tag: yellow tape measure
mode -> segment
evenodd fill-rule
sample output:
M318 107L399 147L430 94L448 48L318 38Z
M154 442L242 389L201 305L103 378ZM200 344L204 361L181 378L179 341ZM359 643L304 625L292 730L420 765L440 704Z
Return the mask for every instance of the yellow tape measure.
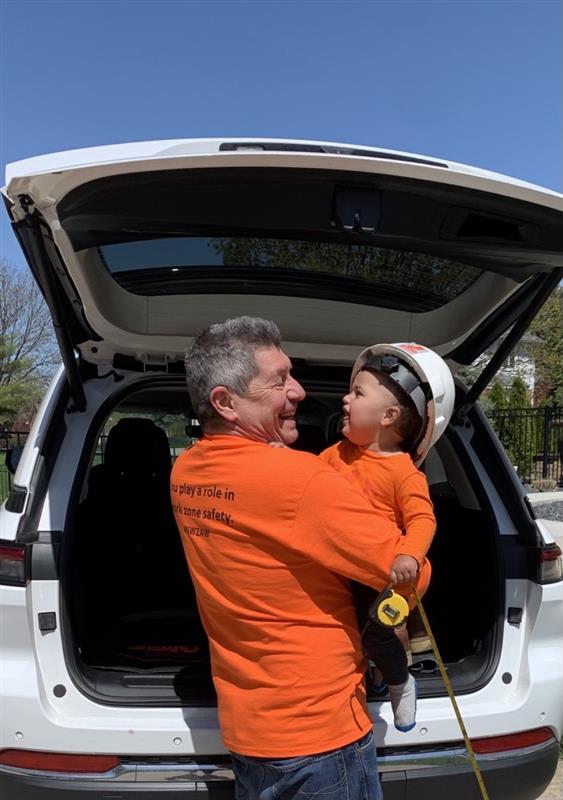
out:
M372 604L369 610L369 617L386 627L396 627L402 624L408 616L409 612L409 608L407 600L396 592L395 593L390 584L381 591Z

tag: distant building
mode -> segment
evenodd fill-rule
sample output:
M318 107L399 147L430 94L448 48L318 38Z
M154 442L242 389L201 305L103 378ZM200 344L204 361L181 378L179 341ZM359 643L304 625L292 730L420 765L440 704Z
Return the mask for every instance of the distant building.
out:
M524 335L516 347L509 356L495 376L495 380L497 380L506 387L509 388L515 378L520 377L525 384L530 394L531 406L535 404L534 400L535 386L535 365L533 360L530 356L531 345L539 341L537 337L529 333ZM475 363L481 367L485 367L497 347L492 347L483 354Z
M533 406L534 402L535 378L535 367L534 363L530 357L524 354L520 353L516 349L509 357L497 374L497 378L506 386L510 386L515 377L519 377L524 381L530 393L530 396Z

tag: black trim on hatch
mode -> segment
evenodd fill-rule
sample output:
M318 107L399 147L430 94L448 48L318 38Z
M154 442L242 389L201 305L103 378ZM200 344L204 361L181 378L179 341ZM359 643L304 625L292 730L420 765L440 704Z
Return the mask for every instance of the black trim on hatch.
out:
M39 435L36 445L39 450L28 489L29 497L27 507L19 521L15 540L20 543L32 543L39 538L38 528L39 520L45 499L45 495L66 430L65 414L70 396L68 383L64 382L54 406L52 414L42 427L43 436Z
M238 142L223 142L219 147L219 152L234 152L243 149L251 149L272 152L315 153L333 155L344 155L384 160L388 160L432 166L449 169L449 164L437 160L384 151L375 151L349 146L324 145L316 144L305 144L282 142L236 141Z
M426 312L439 308L448 301L435 292L378 282L369 283L364 280L329 274L325 272L318 273L295 269L235 266L186 266L173 273L162 267L114 272L111 276L119 286L132 293L143 296L202 294L255 294L286 297L299 297L352 303L416 313Z
M35 278L44 296L50 312L57 341L66 373L66 377L77 411L84 411L86 407L86 399L74 350L75 342L92 338L78 323L76 309L72 304L68 294L69 288L63 289L54 264L47 250L45 241L47 230L39 211L28 211L25 220L12 224Z

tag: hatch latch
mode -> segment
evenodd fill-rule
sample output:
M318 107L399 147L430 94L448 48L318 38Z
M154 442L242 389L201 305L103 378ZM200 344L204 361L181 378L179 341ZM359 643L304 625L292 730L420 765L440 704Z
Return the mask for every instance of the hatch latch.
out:
M169 366L170 362L168 355L160 356L152 354L150 356L143 352L141 359L144 373L158 371L164 371L167 375L170 370Z

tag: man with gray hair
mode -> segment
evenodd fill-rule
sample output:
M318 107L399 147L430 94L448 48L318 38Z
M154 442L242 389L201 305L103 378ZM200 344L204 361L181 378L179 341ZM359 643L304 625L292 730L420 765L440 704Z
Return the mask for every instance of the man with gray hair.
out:
M205 435L175 461L171 480L172 504L209 641L223 742L232 754L238 800L267 800L279 796L331 794L331 800L381 800L382 795L364 682L365 664L350 587L350 579L380 589L389 581L388 571L401 541L401 530L376 512L344 477L309 453L269 446L274 442L289 446L299 437L294 416L305 391L291 375L291 362L281 348L281 335L274 322L242 316L211 326L196 339L186 358L187 381L192 402Z

